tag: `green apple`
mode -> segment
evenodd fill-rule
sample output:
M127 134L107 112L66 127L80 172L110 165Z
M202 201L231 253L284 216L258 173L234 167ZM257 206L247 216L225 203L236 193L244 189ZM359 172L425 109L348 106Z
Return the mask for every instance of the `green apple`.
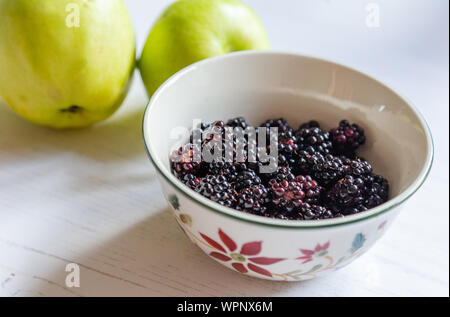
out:
M193 63L203 59L235 51L258 49L268 49L270 45L265 31L259 19L249 7L238 0L179 0L167 8L155 23L150 32L141 56L139 63L140 72L148 93L150 97L162 83L179 70Z
M104 119L111 115L121 104L127 92L131 75L135 64L135 40L131 20L127 9L122 0L0 0L0 96L15 112L34 123L55 128L70 128L87 126Z

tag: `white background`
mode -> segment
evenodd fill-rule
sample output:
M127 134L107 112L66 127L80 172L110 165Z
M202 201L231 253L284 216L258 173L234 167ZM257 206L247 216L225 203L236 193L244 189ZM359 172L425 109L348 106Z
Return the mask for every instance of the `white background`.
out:
M268 282L243 276L226 269L207 257L184 237L169 212L155 177L155 171L146 156L141 138L141 118L147 99L138 72L128 97L119 111L105 122L85 130L58 132L34 126L22 120L0 102L0 296L76 296L103 295L210 296L412 296L449 295L449 138L449 83L448 0L394 0L372 1L380 7L380 28L368 28L365 22L367 14L365 8L369 1L357 0L246 0L263 21L274 49L324 57L355 67L383 81L406 96L416 104L430 124L436 147L436 159L431 175L419 192L405 204L405 208L385 236L365 255L344 269L311 281L289 284ZM137 34L138 53L142 48L149 29L168 1L127 0ZM71 262L79 263L81 268L81 287L69 289L65 286L65 265Z

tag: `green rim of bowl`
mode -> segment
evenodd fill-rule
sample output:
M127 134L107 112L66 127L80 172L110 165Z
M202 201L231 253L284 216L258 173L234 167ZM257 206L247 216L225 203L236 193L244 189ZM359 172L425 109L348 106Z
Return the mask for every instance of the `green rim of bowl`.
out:
M142 125L142 132L145 148L149 158L156 169L163 178L180 193L187 198L209 210L222 215L242 221L258 225L274 227L281 227L287 229L311 229L341 226L363 221L384 214L400 205L413 196L426 180L430 172L434 159L434 143L429 126L418 109L406 98L393 89L384 84L380 81L358 70L331 60L300 54L272 51L241 51L210 58L201 61L193 64L181 70L175 74L159 87L150 100L145 110ZM192 71L196 68L204 64L215 62L222 59L227 59L244 55L276 55L289 57L304 58L310 59L335 65L357 73L374 81L400 98L411 108L421 123L426 135L427 143L427 156L426 161L417 179L406 189L394 198L375 208L353 215L337 218L325 220L283 220L253 215L222 206L209 200L185 186L171 173L167 175L165 169L160 167L157 161L153 157L148 145L145 132L146 120L150 115L151 106L165 88L171 84L184 74Z

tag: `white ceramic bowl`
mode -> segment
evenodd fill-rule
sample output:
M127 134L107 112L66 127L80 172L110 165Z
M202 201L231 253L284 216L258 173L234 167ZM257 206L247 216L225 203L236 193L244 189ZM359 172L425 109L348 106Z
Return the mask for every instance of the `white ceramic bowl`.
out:
M230 54L206 60L190 66L170 78L153 96L146 111L143 123L144 140L151 160L156 168L166 198L178 223L189 238L208 255L229 268L256 277L274 280L295 281L308 279L344 266L366 251L382 236L402 207L403 203L416 192L426 178L432 165L433 147L430 132L423 118L413 106L391 89L374 79L355 70L332 62L311 57L283 53L250 51ZM338 219L310 221L298 221L278 220L256 216L220 206L184 186L170 171L169 152L175 141L170 133L175 127L192 127L192 119L201 119L206 122L230 118L243 115L253 126L269 118L285 117L293 127L315 118L326 128L334 127L342 117L365 127L368 142L359 153L372 163L376 172L385 176L391 184L390 201L368 211Z

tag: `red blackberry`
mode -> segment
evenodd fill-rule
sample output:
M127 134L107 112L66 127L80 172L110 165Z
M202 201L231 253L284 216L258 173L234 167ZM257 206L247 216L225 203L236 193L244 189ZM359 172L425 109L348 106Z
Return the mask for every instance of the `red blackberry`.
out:
M305 202L317 203L320 198L322 188L320 187L318 183L308 176L300 176L296 177L291 173L286 174L279 174L269 182L270 190L273 198L272 202L277 209L286 210L288 213L296 210Z
M299 129L296 133L297 140L300 151L304 150L311 154L319 153L325 155L330 154L333 146L331 141L329 132L323 130L318 127L313 128L305 128Z
M202 179L200 183L196 186L195 191L208 198L224 206L229 207L233 207L236 205L237 199L236 200L237 193L231 185L226 179L223 175L208 175Z
M337 154L344 154L348 156L352 156L359 147L365 143L366 139L365 134L363 129L356 124L350 124L348 120L343 120L339 123L339 127L331 130L330 133L333 145L334 152Z
M238 199L236 207L237 210L249 212L254 214L261 215L266 212L266 205L269 201L269 193L267 189L263 185L259 184L260 185L255 185L243 189L239 192Z
M312 176L306 176L300 175L295 178L296 182L300 184L302 189L305 194L305 198L302 200L306 203L309 203L316 204L319 202L323 188L314 180L310 177Z
M301 206L299 214L299 218L302 220L310 220L329 219L334 217L334 216L331 210L323 206L315 205L311 205L307 203L306 203Z

